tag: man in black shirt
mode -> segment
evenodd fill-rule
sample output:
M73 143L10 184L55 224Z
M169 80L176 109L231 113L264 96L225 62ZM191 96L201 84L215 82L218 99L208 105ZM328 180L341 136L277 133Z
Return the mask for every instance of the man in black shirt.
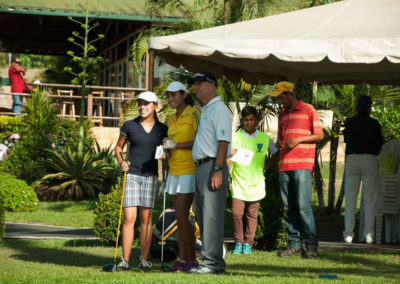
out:
M344 138L346 145L345 188L345 230L343 234L345 242L351 243L354 235L353 231L355 222L355 211L361 180L363 185L362 196L362 200L365 209L364 214L361 218L364 218L364 231L359 233L364 235L366 243L372 243L373 239L376 195L377 186L378 162L376 156L379 154L383 141L381 130L381 126L377 120L370 117L371 108L372 102L369 96L363 95L358 98L357 105L357 115L348 119L345 123Z

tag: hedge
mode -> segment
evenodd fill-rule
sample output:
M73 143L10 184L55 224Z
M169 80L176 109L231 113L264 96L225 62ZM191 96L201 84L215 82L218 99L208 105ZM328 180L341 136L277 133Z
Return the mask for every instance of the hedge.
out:
M25 181L19 180L15 177L11 175L0 173L0 198L3 202L5 210L10 211L16 212L27 211L34 211L38 209L39 205L39 201L35 192L33 188L28 185Z

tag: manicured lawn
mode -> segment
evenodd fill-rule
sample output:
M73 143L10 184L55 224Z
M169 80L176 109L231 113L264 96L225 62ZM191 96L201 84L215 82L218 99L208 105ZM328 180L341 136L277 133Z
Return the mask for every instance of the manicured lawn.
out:
M96 206L96 201L82 200L84 201L68 201L40 202L40 206L38 210L34 212L6 212L6 222L16 222L41 223L51 225L73 227L81 228L84 227L88 227L92 228L94 217L93 210ZM162 211L162 196L159 196L156 203L156 207L153 211L153 223L157 220ZM171 202L167 199L167 205Z
M227 260L227 274L218 276L212 275L198 276L183 274L161 273L158 259L153 261L153 271L145 274L136 270L138 251L134 250L132 270L128 272L106 273L100 271L102 265L111 261L113 254L113 247L101 247L94 241L36 241L4 240L0 248L0 283L138 283L190 283L318 283L322 282L331 283L400 283L400 257L394 254L382 253L321 251L319 260L308 260L297 257L286 259L281 259L276 256L276 252L255 252L251 256L235 255L229 254ZM338 281L322 280L317 277L321 274L334 274L338 276Z
M95 201L68 201L46 202L40 202L40 206L38 210L34 212L6 212L6 221L11 222L35 222L53 225L72 227L92 227L94 217L93 210L95 207Z

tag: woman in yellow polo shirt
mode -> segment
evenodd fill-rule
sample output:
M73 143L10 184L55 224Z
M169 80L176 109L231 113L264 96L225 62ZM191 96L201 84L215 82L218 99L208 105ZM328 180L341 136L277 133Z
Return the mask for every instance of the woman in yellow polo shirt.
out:
M195 188L195 164L192 158L192 149L200 116L199 110L193 108L193 99L188 93L186 87L180 82L174 81L167 87L166 91L167 101L172 108L176 109L176 113L168 120L168 133L169 143L164 143L164 148L170 148L171 152L168 163L169 167L169 172L166 184L166 190L172 197L176 214L178 226L178 238L179 254L180 260L175 262L171 270L185 272L193 268L198 266L195 256L195 241L193 229L189 221L189 212L193 201Z

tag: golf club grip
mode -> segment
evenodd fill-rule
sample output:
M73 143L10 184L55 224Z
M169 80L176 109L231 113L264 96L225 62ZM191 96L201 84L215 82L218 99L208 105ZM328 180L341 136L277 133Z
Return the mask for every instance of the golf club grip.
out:
M118 245L120 232L120 228L121 222L122 212L124 197L125 188L126 184L126 180L127 172L125 171L123 175L123 180L121 198L120 209L119 214L117 231L116 244L114 254L114 261L116 261L117 255ZM127 143L127 149L126 160L128 160L129 156L129 143ZM121 155L123 159L123 155L121 151Z

